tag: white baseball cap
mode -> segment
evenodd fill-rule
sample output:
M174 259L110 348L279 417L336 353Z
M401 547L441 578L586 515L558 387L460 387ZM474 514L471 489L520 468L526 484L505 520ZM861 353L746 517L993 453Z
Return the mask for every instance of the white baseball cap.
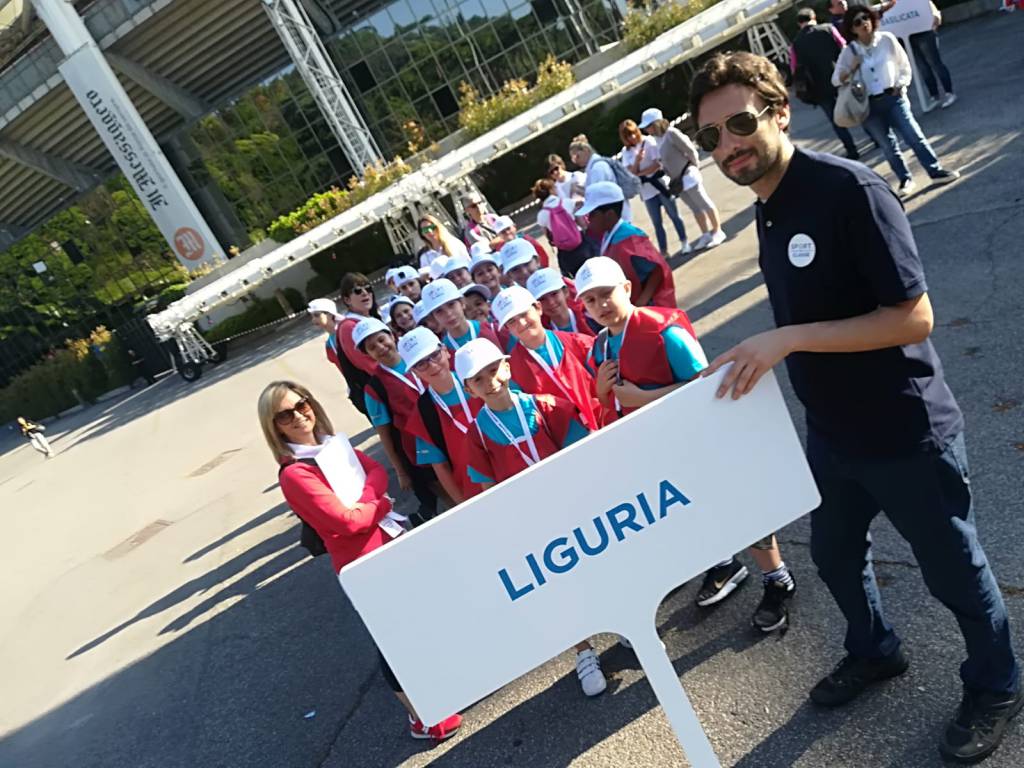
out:
M478 204L484 202L483 196L479 192L471 191L462 196L462 200L463 204L476 203Z
M494 219L493 226L496 233L500 233L507 229L514 227L514 222L510 216L499 216Z
M475 261L477 257L493 253L489 242L485 240L478 240L469 247L469 252L472 260Z
M500 257L494 253L489 251L486 253L482 253L475 256L473 258L470 265L470 272L472 276L478 267L486 263L492 264L500 269L501 268Z
M386 332L390 334L391 330L385 323L378 319L373 317L367 317L357 323L353 331L352 339L354 344L357 348L369 337L379 332Z
M495 344L486 338L479 337L468 342L457 350L455 356L455 372L460 381L464 381L474 376L489 365L493 363L507 358Z
M637 127L642 130L657 121L664 119L663 113L660 109L652 107L644 110L641 116L641 119Z
M491 311L498 323L499 327L503 327L509 319L526 311L535 304L536 300L528 290L518 285L514 285L500 291L493 301L491 307Z
M413 318L418 326L424 320L428 313L425 310L423 301L421 300L414 303L413 308Z
M325 298L320 298L310 301L307 307L308 314L327 313L336 316L338 315L336 303L332 300Z
M404 265L395 269L393 277L396 289L401 287L401 286L418 279L419 275L416 269L408 265Z
M487 301L491 301L492 297L490 289L483 285L475 283L467 285L459 290L464 297L470 293L478 293Z
M529 263L532 259L537 258L537 253L532 244L521 238L516 238L504 244L499 252L503 272L507 274L512 269L518 266Z
M444 262L442 275L446 276L460 269L469 269L471 263L466 257L460 256L454 256L449 258Z
M398 342L397 347L403 361L408 369L412 367L435 352L442 344L439 338L426 327L418 327L405 334Z
M583 206L575 213L577 217L586 215L592 212L595 208L612 203L625 201L624 195L622 190L616 183L608 181L594 183L586 187Z
M429 314L448 302L461 298L461 294L453 282L445 278L441 278L432 282L423 288L421 295L424 307L424 316Z
M395 277L397 270L396 268L389 268L385 274L385 284L391 284Z
M402 295L395 295L388 304L389 310L394 308L398 304L407 304L411 307L415 307L415 302L409 297Z
M574 279L578 297L593 288L604 287L614 287L625 283L627 279L620 265L613 259L603 256L588 258L577 272Z
M566 286L561 274L554 268L549 267L540 269L535 272L528 278L526 287L537 301L544 296Z
M432 280L436 280L444 276L443 270L447 260L444 256L431 262L429 266L429 275Z

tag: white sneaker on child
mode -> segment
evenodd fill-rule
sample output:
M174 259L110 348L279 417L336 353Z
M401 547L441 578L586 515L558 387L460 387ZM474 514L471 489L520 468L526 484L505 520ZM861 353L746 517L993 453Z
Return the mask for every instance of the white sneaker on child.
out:
M593 649L589 649L576 653L576 671L584 694L589 697L597 696L606 690L607 684L597 656Z

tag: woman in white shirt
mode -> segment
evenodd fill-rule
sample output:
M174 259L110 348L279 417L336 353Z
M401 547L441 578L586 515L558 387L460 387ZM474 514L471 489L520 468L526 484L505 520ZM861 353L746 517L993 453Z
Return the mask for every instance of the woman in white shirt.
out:
M641 178L640 197L646 208L654 228L659 250L663 258L669 258L666 232L663 224L662 211L668 214L682 245L681 253L686 254L691 250L675 199L668 191L669 177L664 173L660 160L658 144L653 137L643 135L634 121L628 118L619 124L619 136L623 143L621 154L622 164L631 172Z
M899 182L899 193L906 196L916 188L899 148L897 133L911 148L935 184L946 183L959 179L959 173L943 168L913 115L910 102L905 95L912 78L912 70L908 57L895 36L888 32L879 31L880 19L878 13L865 5L851 5L843 16L843 34L850 43L841 51L831 80L837 87L846 83L858 72L869 94L870 112L864 124L865 129L880 146Z
M567 172L564 159L556 154L550 154L547 159L548 164L546 177L554 183L555 193L561 200L582 202L586 180L586 176L582 171Z

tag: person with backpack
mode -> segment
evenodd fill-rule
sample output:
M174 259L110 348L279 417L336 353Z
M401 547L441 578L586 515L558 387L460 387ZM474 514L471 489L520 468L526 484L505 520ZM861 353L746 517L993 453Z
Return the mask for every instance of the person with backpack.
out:
M573 163L586 170L585 192L594 184L604 182L615 184L622 190L624 203L621 217L626 221L633 221L629 200L639 195L641 182L639 178L627 170L618 160L601 156L594 150L585 134L578 134L569 146L569 156ZM577 211L578 216L583 214Z
M832 82L832 74L839 56L846 42L834 24L818 24L815 11L811 8L801 8L797 14L798 32L790 48L790 69L793 74L794 89L797 98L809 105L820 107L825 113L837 137L843 144L847 157L859 161L860 155L850 130L836 124L834 119L837 91Z
M323 407L306 387L292 381L274 381L267 385L259 396L257 407L261 430L279 469L279 483L286 501L300 520L314 531L337 573L346 565L384 545L403 533L402 517L393 512L392 500L388 494L388 476L384 467L361 451L354 451L344 435L337 435ZM430 727L421 721L383 656L378 652L378 662L385 681L408 713L409 733L412 738L439 742L453 736L461 726L462 718L457 713Z
M557 250L558 266L564 275L571 278L582 263L593 255L593 248L590 242L585 239L575 216L576 204L572 199L562 198L557 194L555 181L548 179L540 179L534 184L532 191L537 200L541 201L541 208L537 214L537 225L541 228L548 240Z

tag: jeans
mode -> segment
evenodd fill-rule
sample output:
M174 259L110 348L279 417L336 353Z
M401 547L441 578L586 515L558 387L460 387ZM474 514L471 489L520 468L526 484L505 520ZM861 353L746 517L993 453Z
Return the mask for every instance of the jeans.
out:
M661 211L662 207L668 215L682 244L686 245L687 241L684 225L679 213L676 201L673 197L659 193L653 197L644 201L648 213L654 227L659 250L663 254L667 252L667 238L662 219Z
M965 640L968 657L959 670L966 689L1004 694L1017 692L1020 678L1009 635L1008 618L1002 596L977 536L963 433L958 434L943 450L922 451L892 459L852 459L834 454L825 439L811 430L808 436L807 456L823 499L811 516L811 554L820 574L847 621L845 648L853 657L878 658L896 652L901 642L882 613L882 603L873 570L869 526L881 509L912 548L928 590L954 614Z
M949 94L953 93L953 87L949 70L941 59L938 36L935 30L913 34L910 38L911 47L915 58L929 94L935 99L939 96L936 73L941 81L945 93Z
M930 176L934 178L942 168L934 152L924 136L912 112L909 100L903 95L884 95L870 98L870 113L864 124L865 130L880 146L893 171L901 183L911 180L911 174L902 156L897 139L897 133L910 147Z
M835 97L830 97L818 101L818 105L825 113L836 135L842 143L846 151L847 155L855 158L859 156L856 144L849 129L836 125L833 118L835 109L836 101Z

